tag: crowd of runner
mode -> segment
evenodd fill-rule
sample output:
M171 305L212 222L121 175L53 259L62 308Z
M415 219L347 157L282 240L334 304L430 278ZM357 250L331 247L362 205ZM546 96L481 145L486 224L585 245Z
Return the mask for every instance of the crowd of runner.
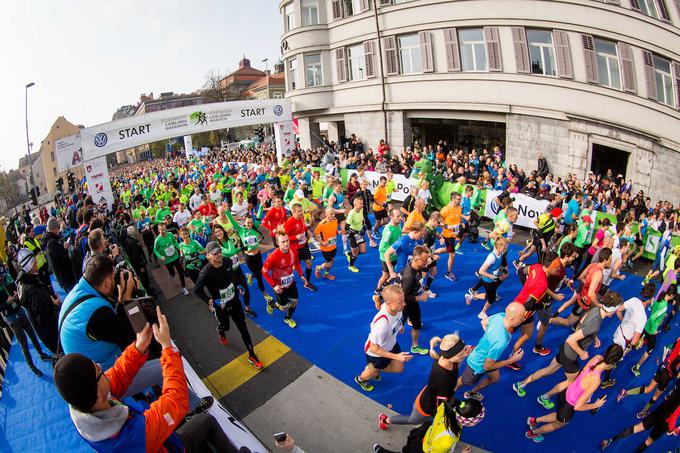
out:
M256 284L269 317L279 311L287 327L297 328L296 307L314 294L320 281L333 285L335 269L344 265L352 273L361 272L370 248L378 248L381 271L372 296L376 309L364 347L366 366L353 379L362 391L372 392L384 373L401 373L414 355L430 355L433 368L409 415L378 415L378 427L388 429L391 424L416 424L403 451L452 452L465 427L477 425L485 416L483 389L498 382L503 367L519 375L511 389L523 399L542 377L564 372L564 380L537 393L537 401L549 414L528 418L525 436L535 442L569 423L576 411L597 411L606 401L595 392L617 385L612 372L624 355L641 356L630 372L640 377L643 364L655 349L665 350L649 384L619 391L617 400L641 394L652 395L638 415L642 421L601 442L602 449L622 438L643 431L650 431L636 451L642 451L664 434L680 434L680 340L676 333L667 334L680 307L676 276L680 270L680 246L673 247L672 240L680 235L677 208L669 201L652 202L618 175L591 175L583 182L574 175L554 178L540 153L535 171L527 173L505 162L500 148L465 151L453 149L445 142L393 155L383 141L377 150L364 150L354 136L342 149L329 146L295 152L278 165L275 152L267 147L215 150L202 159L178 157L146 161L113 169L111 179L115 200L112 206L95 202L84 192L75 193L46 209L13 217L6 227L7 245L3 259L0 309L4 322L15 332L29 367L38 375L25 338L27 334L43 360L65 351L55 368L55 383L72 408L72 417L82 437L94 447L113 444L81 429L95 410L115 410L97 395L83 399L72 380L90 366L97 394L104 370L113 387L114 375L126 382L113 395L129 394L129 375L123 378L118 357L146 384L161 384L177 358L168 350L169 332L161 312L153 328L131 326L124 312L127 302L143 303L139 296L156 294L149 278L148 262L165 267L187 296L187 278L194 283L193 292L215 316L216 339L224 346L233 321L255 369L267 366L257 357L245 318L259 316L251 302L251 287ZM443 278L454 283L465 270L460 248L464 242L477 243L483 190L497 189L499 210L480 246L489 250L485 261L474 273L478 282L466 292L465 303L479 308L480 338L466 338L454 332L422 342L420 302L438 297L433 284L444 285L437 271L438 260L446 261ZM507 257L519 211L512 196L517 192L550 201L547 210L536 219L532 237L518 256ZM615 286L643 255L643 239L649 228L662 234L655 260L639 296L624 301ZM192 410L193 425L215 426L203 413L213 402L189 396L190 405L174 410L173 418ZM520 279L523 289L499 311L498 287L510 279ZM547 367L522 377L522 361L530 361L527 345L536 356L554 356ZM399 203L393 200L396 173L411 176L414 182L407 199ZM430 189L444 180L458 184L445 205L439 206ZM199 434L221 443L213 428L209 436L194 426L179 433L175 442L191 445ZM564 328L564 343L554 352L541 343L547 330ZM620 322L612 340L597 337L602 324ZM411 346L406 352L399 349L398 334L410 329ZM60 301L50 282L50 273L69 296ZM606 217L593 229L597 211L615 215L615 225ZM365 171L382 173L375 188L369 185ZM355 170L343 186L341 169ZM166 431L158 446L172 441L172 430ZM610 345L600 354L590 353L591 346ZM375 452L390 451L376 444Z

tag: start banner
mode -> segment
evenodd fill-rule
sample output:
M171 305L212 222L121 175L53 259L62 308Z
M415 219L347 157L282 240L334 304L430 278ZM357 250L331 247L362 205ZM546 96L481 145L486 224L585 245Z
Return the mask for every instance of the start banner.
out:
M523 194L510 194L513 199L513 206L518 209L518 219L515 225L535 229L536 227L534 222L540 214L544 213L549 203L549 200L538 200ZM497 190L488 190L486 194L486 203L484 213L485 217L493 219L500 209L500 207L496 199L502 192Z
M408 178L400 174L393 174L393 180L395 184L395 189L391 196L391 200L404 201L408 196L412 186L417 185L417 180L414 178ZM387 176L385 174L371 171L364 171L364 178L369 182L369 186L371 193L375 193L375 188L379 185L380 177L383 176ZM358 173L357 170L347 170L347 179L353 174Z
M83 160L80 135L76 134L55 141L55 155L57 163L57 169L58 173L61 173L72 168L81 166L83 164Z

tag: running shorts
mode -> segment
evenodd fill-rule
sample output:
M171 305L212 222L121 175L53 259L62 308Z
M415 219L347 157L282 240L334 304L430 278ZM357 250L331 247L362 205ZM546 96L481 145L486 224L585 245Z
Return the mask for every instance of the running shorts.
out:
M287 308L291 301L299 299L298 291L295 281L291 285L286 288L284 288L282 293L275 293L276 297L276 303L280 306Z
M381 260L381 269L383 273L389 274L389 270L386 264L386 262Z
M325 262L329 263L333 261L335 257L337 252L337 247L333 249L328 251L322 251L323 259L324 257Z
M467 365L461 377L461 385L466 386L471 386L476 384L484 377L486 373L482 373L478 374L468 365Z
M412 328L418 330L422 328L421 311L420 307L419 302L415 301L415 302L406 303L402 313L403 317L403 322L405 326L407 322L410 318Z
M373 212L374 212L375 220L378 221L388 218L387 209L377 210L374 209Z
M664 409L664 404L659 405L642 420L644 430L650 431L649 437L653 440L657 439L668 432L668 425L666 419L668 415Z
M348 233L349 243L351 248L355 248L359 247L360 244L365 243L365 239L364 235L357 231L348 228Z
M382 357L376 357L366 354L365 353L367 363L373 365L375 369L383 370L388 367L392 360L388 358ZM398 341L390 352L394 354L399 354L401 351Z
M343 213L336 213L335 216L338 223L339 225L342 221L343 223L346 219L346 215Z
M661 366L654 375L653 379L657 384L658 390L663 392L668 386L672 378L668 371L665 367Z
M445 242L445 246L448 253L455 253L456 238L454 237L448 237L444 238Z
M305 243L305 245L297 249L298 258L300 262L313 259L312 258L311 253L309 247L307 243Z
M552 314L550 308L541 308L535 312L537 316L538 321L540 322L542 326L544 325L548 325Z
M558 394L557 401L557 410L556 417L558 421L565 424L569 422L572 418L574 414L574 407L567 400L566 395L567 391L566 389Z
M565 354L564 350L565 348L565 344L562 344L558 352L555 357L556 361L562 366L565 373L570 374L578 373L580 371L580 367L577 359L572 360L568 358Z
M655 348L656 344L656 334L654 335L645 332L643 338L644 344L646 345L647 349L647 353L651 353Z

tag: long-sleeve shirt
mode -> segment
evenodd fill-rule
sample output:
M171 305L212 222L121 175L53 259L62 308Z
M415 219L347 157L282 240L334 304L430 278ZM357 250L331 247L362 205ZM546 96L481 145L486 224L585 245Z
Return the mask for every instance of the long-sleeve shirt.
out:
M156 239L154 245L154 254L160 259L165 259L165 265L176 261L179 257L179 246L174 235L166 232L166 234L162 236L159 235Z
M194 290L194 294L206 303L211 299L214 301L220 300L219 306L221 307L238 300L238 295L233 284L234 276L230 261L224 260L220 267L215 267L211 264L207 264L199 273Z
M294 253L291 249L286 253L282 252L278 247L268 256L264 263L262 271L263 276L273 289L277 285L284 287L290 286L294 280L292 272L294 267L299 275L303 275L301 266Z

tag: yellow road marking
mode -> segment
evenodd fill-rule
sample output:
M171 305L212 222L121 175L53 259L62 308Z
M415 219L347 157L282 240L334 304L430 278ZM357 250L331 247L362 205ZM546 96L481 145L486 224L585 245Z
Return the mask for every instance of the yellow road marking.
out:
M204 385L220 398L230 393L251 379L260 371L248 362L248 351L241 355L210 375L203 379ZM288 352L291 349L274 337L270 335L254 347L255 351L265 368L272 364Z

